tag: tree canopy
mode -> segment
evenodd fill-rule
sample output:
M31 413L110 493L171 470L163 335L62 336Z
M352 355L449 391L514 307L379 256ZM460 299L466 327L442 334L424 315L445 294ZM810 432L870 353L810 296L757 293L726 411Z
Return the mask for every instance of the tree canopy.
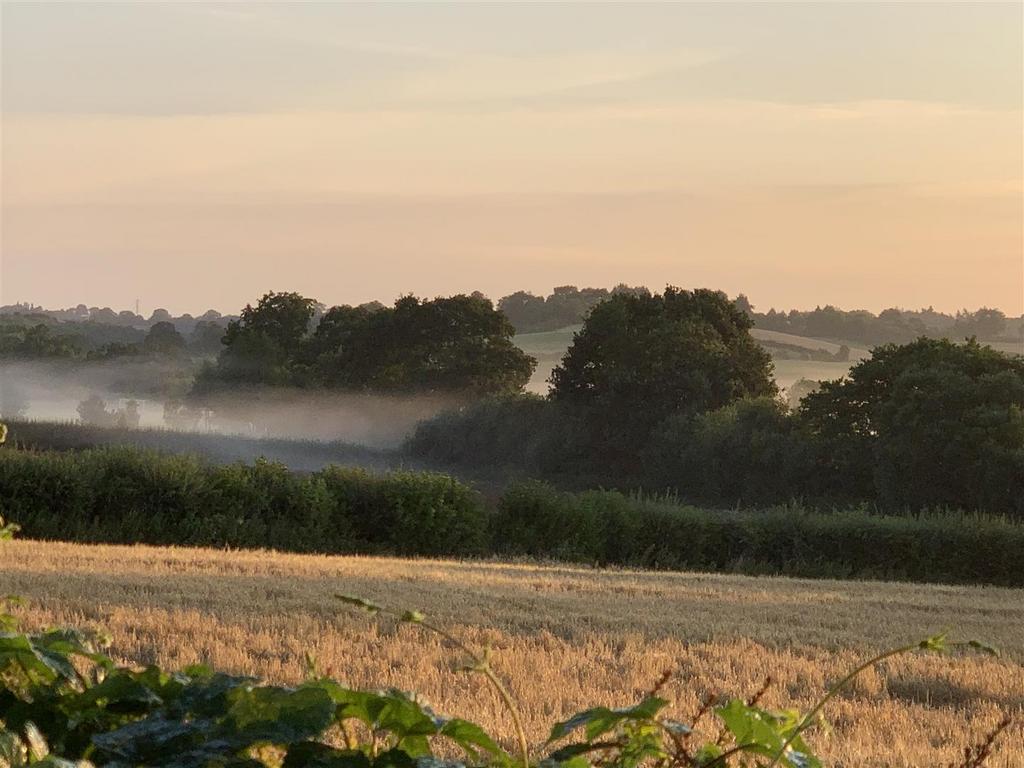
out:
M871 357L855 365L846 378L822 384L820 389L804 397L799 414L810 435L819 442L819 464L839 483L873 487L886 506L922 507L927 506L1024 510L1024 357L1007 355L971 340L963 344L923 338L904 345L887 345L874 349Z
M143 342L143 347L148 351L158 355L167 356L179 355L185 353L187 345L185 339L177 330L174 324L168 321L158 321L151 326Z
M588 406L606 413L622 412L632 418L654 423L676 413L696 413L721 407L741 398L776 394L770 358L748 333L752 325L748 316L736 308L723 293L705 289L689 291L668 287L662 295L637 295L620 293L594 307L560 364L552 373L552 399Z
M266 294L255 307L247 306L237 321L230 324L224 338L225 349L208 378L269 384L288 383L303 386L323 386L352 391L395 392L456 392L478 394L501 394L521 391L531 376L536 362L511 342L514 330L508 319L481 295L461 295L424 301L410 295L397 300L391 309L378 304L330 307L315 321L317 302L295 294Z

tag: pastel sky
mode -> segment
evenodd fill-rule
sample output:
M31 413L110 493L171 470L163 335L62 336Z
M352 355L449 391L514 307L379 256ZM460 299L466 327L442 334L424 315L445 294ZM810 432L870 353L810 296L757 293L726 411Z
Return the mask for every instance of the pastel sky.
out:
M548 292L554 285L670 284L745 292L758 308L805 308L829 302L846 308L996 306L1011 314L1024 313L1024 7L1021 3L735 3L667 5L200 3L2 3L2 251L0 302L29 301L51 307L80 304L180 311L234 310L268 290L297 290L331 304L480 290L495 297L520 289Z

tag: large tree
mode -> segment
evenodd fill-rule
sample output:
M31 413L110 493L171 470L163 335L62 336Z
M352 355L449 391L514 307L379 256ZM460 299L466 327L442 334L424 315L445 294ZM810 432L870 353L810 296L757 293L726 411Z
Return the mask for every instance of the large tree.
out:
M553 372L551 396L555 401L582 409L598 431L599 449L633 455L656 425L670 416L692 415L725 406L743 397L774 396L777 392L770 357L750 335L751 319L722 293L704 289L689 291L669 287L660 295L618 293L593 308L560 364Z
M143 342L143 347L148 351L157 355L166 356L182 355L186 350L186 342L184 338L177 330L174 324L168 321L158 321L151 326Z
M803 399L799 415L811 437L818 442L818 464L833 486L846 486L851 493L869 497L872 489L884 506L916 508L942 506L1024 513L1024 357L1007 355L972 340L964 343L922 338L904 345L884 345L873 350L872 356L853 367L847 378L826 383Z
M301 357L304 345L316 307L316 301L296 293L279 293L271 292L264 295L255 306L247 305L242 311L239 318L230 322L223 337L224 348L212 377L220 379L258 383L278 384L291 382L296 374L295 366Z
M512 343L513 328L505 316L495 310L489 300L481 296L459 295L426 301L409 296L399 299L392 308L336 307L325 313L311 342L317 371L325 383L347 389L417 392L427 391L464 392L479 394L495 394L521 391L531 376L536 362Z

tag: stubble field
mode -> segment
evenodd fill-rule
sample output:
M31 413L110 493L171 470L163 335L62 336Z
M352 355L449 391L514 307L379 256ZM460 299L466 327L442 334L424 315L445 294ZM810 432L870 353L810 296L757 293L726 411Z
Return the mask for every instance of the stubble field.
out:
M911 656L895 658L830 705L831 735L814 734L818 749L834 766L944 766L956 760L961 746L981 738L1006 711L1018 715L991 767L1024 766L1024 590L592 570L568 567L355 557L325 557L153 547L88 546L20 540L0 548L0 592L29 598L20 612L25 626L84 625L108 630L116 657L135 663L157 662L174 669L197 661L287 684L303 678L305 651L313 652L322 670L357 687L394 687L421 692L440 712L472 718L507 739L512 733L498 702L478 681L454 670L459 654L420 630L355 613L331 597L340 592L357 594L397 608L418 608L465 640L494 648L494 660L521 705L532 739L540 743L552 721L592 704L628 705L669 668L676 672L665 692L684 721L708 694L750 695L772 676L765 704L809 706L828 684L868 655L950 627L957 637L984 639L1002 648L1002 658Z

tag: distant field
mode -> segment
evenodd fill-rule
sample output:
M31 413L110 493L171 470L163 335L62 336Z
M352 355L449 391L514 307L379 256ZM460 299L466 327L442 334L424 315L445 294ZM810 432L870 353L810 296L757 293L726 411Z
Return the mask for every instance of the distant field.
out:
M754 328L750 332L755 339L766 341L773 341L805 348L811 350L824 350L833 354L839 351L842 345L835 342L781 332ZM868 349L848 344L851 359L858 359L869 355Z
M994 348L1009 354L1024 355L1024 342L984 342Z
M113 633L115 654L127 660L179 666L198 661L287 683L302 678L304 650L312 650L324 671L360 687L393 686L420 691L443 713L469 715L508 739L510 730L497 701L475 681L450 671L457 654L412 628L379 624L332 601L334 592L354 593L398 607L417 607L473 644L491 643L497 667L511 680L512 693L523 704L532 740L542 741L544 725L586 704L628 704L667 668L679 671L667 692L682 719L695 710L698 697L710 693L750 694L770 671L775 681L765 703L773 706L794 699L804 707L829 683L867 654L950 626L959 637L976 637L1002 646L1004 659L906 656L865 677L851 693L840 697L828 711L835 733L815 741L834 766L943 766L956 759L959 746L979 738L999 717L998 709L1024 712L1024 590L591 570L577 568L376 558L324 557L168 548L93 546L14 541L0 551L0 592L24 594L31 601L22 614L29 625L100 625ZM1019 718L991 767L1024 766L1024 740Z
M828 380L837 379L847 374L851 367L857 361L845 362L827 362L807 360L779 359L773 359L776 381L779 387L785 389L801 378L813 380Z
M527 387L527 391L545 395L548 390L548 380L554 367L558 365L572 341L574 333L581 329L580 324L553 331L522 334L517 334L513 340L520 348L537 359L538 365Z
M582 327L577 325L554 331L515 335L514 342L538 360L538 366L527 388L531 392L546 394L552 369L557 366L572 340L573 334ZM850 363L781 359L775 360L776 379L780 387L789 387L800 378L819 380L838 378L846 374L853 363L869 354L866 349L850 347ZM837 352L841 346L837 343L772 331L754 329L751 333L757 339L772 340L809 349L823 349L831 353Z

